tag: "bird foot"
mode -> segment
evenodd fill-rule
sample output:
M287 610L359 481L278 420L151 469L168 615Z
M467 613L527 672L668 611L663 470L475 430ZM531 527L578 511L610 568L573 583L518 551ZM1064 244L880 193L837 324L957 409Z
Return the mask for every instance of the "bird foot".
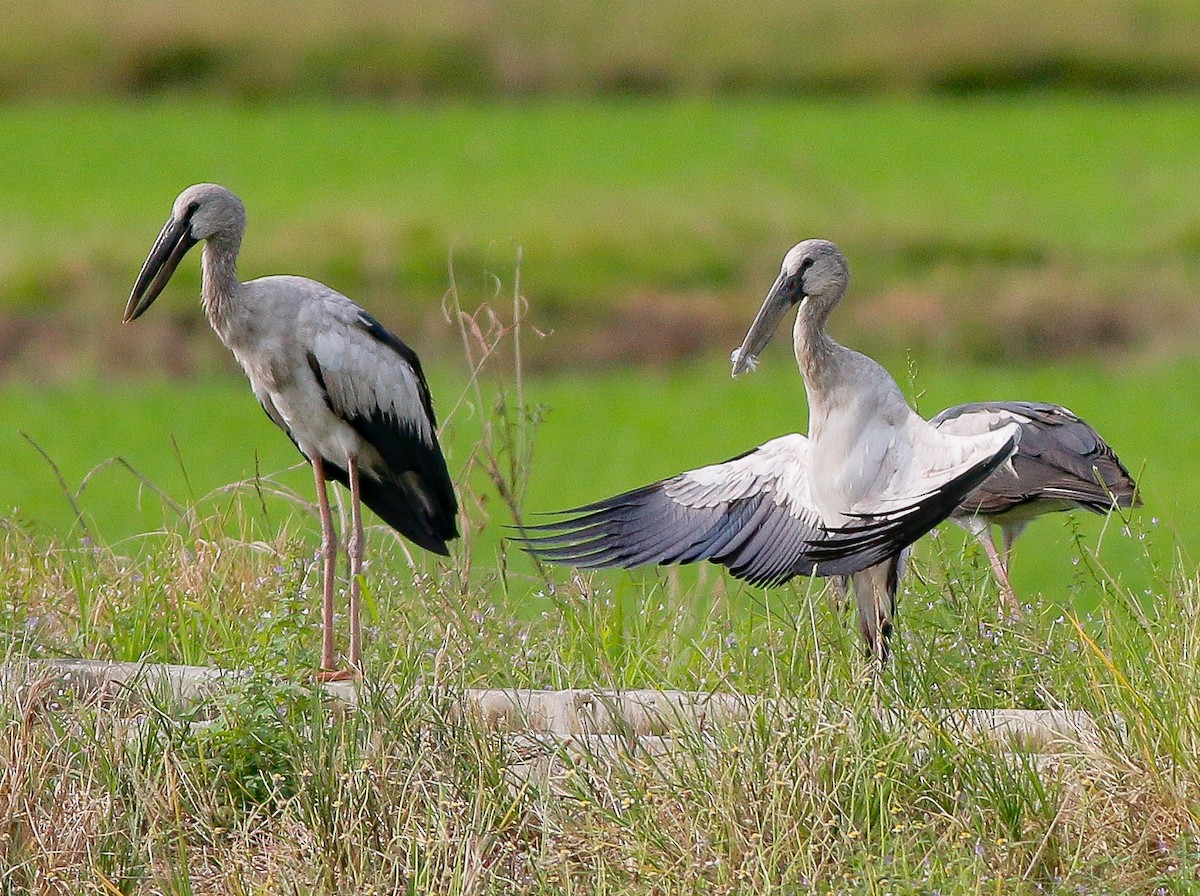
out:
M361 680L361 672L353 668L346 668L344 669L320 669L315 672L315 680L320 683L326 683L348 681L357 681Z

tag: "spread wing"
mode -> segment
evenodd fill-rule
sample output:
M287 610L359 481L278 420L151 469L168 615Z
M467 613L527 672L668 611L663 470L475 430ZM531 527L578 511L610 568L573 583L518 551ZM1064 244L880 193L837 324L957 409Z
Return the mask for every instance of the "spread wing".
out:
M735 577L760 585L777 584L797 575L828 575L854 573L894 555L939 522L1012 451L1010 444L994 456L879 514L853 514L849 524L833 527L825 525L811 495L809 475L809 445L806 436L794 434L780 437L729 461L700 468L594 503L563 512L565 518L527 529L521 540L526 550L544 560L587 568L689 563L705 559L726 566Z

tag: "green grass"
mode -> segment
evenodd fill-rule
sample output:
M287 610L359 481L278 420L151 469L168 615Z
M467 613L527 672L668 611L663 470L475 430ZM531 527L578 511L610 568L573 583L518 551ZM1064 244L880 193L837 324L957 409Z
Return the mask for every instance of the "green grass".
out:
M646 352L667 357L728 338L732 305L762 295L785 249L802 236L825 235L845 247L854 269L857 309L843 319L867 348L906 348L998 358L1179 343L1177 321L1191 321L1198 278L1200 171L1193 162L1200 115L1189 97L1131 101L1029 96L1018 101L634 101L380 106L307 104L266 108L218 101L18 105L0 118L0 166L22 174L0 183L0 303L17 317L8 362L29 369L143 369L163 362L116 324L124 296L176 192L205 178L226 183L244 195L251 217L241 267L244 276L297 271L328 281L435 347L446 331L437 314L452 252L460 283L486 296L491 275L510 280L515 246L524 249L523 284L544 322L577 335L607 329L606 348L584 343L583 357L630 356L615 309L675 302L676 318L696 307L699 320L668 326ZM195 320L198 264L188 260L152 318L191 345L173 314Z
M741 227L763 234L845 231L895 242L946 234L947 242L1008 238L1020 247L1130 258L1146 247L1169 248L1174 228L1194 223L1200 178L1189 163L1200 116L1190 98L1131 101L1036 97L1013 101L938 102L929 100L521 103L383 106L306 104L265 108L212 101L135 104L38 104L7 108L0 161L25 173L3 184L4 238L17 246L43 247L63 236L142 242L136 228L153 231L181 186L205 177L226 182L245 195L255 236L246 246L247 259L288 251L281 235L300 237L311 224L387 224L382 237L424 226L438 241L437 270L444 271L445 248L457 237L482 246L496 240L524 244L533 272L561 252L622 222L610 239L629 246L668 227L689 244ZM630 281L642 283L638 268L621 265ZM756 253L773 259L779 250L770 244ZM580 291L595 285L586 272Z
M158 494L199 513L248 514L268 537L299 513L299 527L315 545L311 474L289 443L261 413L240 378L197 382L54 387L12 386L0 391L0 449L8 459L9 474L0 485L0 505L43 532L63 532L73 523L74 513L49 464L19 432L26 432L54 461L72 494L87 480L77 503L97 537L109 542L179 523L179 513ZM803 392L792 358L781 348L771 350L761 372L730 382L724 361L654 373L623 371L588 376L532 378L525 385L525 401L541 408L528 480L525 509L536 512L574 506L687 469L723 460L782 433L807 429ZM1062 365L1027 371L1008 368L927 366L917 370L918 406L928 415L955 403L986 398L1049 400L1068 405L1104 433L1142 485L1147 507L1133 516L1161 562L1178 546L1190 557L1200 538L1194 512L1200 493L1190 470L1199 445L1193 429L1177 423L1200 412L1193 395L1194 361L1113 368L1097 364ZM1055 515L1038 522L1018 546L1013 573L1021 593L1043 591L1070 605L1075 598L1092 607L1097 595L1086 588L1071 598L1079 571L1070 563L1077 526L1084 545L1095 546L1103 536L1103 559L1112 570L1147 585L1140 541L1096 517ZM480 531L473 544L477 564L492 568L501 526L512 521L484 475L464 474L480 431L480 416L461 406L451 415L443 437L451 467L462 486L491 495L469 511ZM456 405L463 378L452 371L437 368L430 374L443 416ZM256 473L268 479L266 490L284 489L292 498L261 497L252 484ZM105 462L117 456L130 464L152 489L122 465ZM484 392L485 411L490 409L497 383ZM905 364L896 362L891 370L904 383Z

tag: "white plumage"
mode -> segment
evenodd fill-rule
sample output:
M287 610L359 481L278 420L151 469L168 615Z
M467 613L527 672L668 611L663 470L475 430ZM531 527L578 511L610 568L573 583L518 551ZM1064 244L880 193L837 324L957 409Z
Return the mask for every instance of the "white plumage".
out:
M670 497L691 507L714 507L762 493L768 495L781 510L798 519L809 518L816 522L808 477L805 473L808 465L809 451L807 438L798 433L771 440L753 451L724 463L711 465L683 473L664 483L664 492Z
M788 310L799 305L793 342L810 403L810 434L784 436L729 462L699 469L567 512L566 518L534 528L526 548L544 559L589 567L691 562L706 559L726 565L735 576L760 584L774 584L796 575L860 573L859 611L863 636L881 661L886 657L899 552L943 519L1014 451L1017 426L967 437L939 433L910 408L891 376L876 362L833 341L824 332L825 320L847 289L849 273L845 259L832 243L809 239L787 253L780 273L740 348L732 356L734 375L751 368Z

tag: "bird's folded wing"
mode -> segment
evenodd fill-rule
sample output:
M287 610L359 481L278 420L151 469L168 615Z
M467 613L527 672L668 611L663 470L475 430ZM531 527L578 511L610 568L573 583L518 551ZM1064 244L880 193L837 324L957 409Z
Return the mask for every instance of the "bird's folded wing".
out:
M1111 511L1113 504L1128 506L1136 502L1136 484L1115 454L1093 427L1064 407L1045 403L996 401L970 404L947 409L930 421L939 431L963 435L982 433L1015 422L1021 426L1020 447L1012 459L1012 469L999 470L977 494L970 495L963 508L984 513L1000 513L1026 501L1056 499L1073 502L1097 512Z
M830 529L823 526L809 489L808 439L801 434L781 437L732 460L690 471L598 502L563 512L564 518L526 529L518 540L528 552L547 561L585 568L615 567L628 568L650 564L684 564L706 559L727 566L734 576L754 584L773 585L797 575L829 575L856 572L893 555L945 518L958 501L943 509L939 496L923 496L883 518L858 518L843 528ZM974 488L974 479L963 488Z
M1092 426L1065 408L1056 405L1035 404L1027 406L1027 422L1022 424L1021 447L1013 459L1016 475L1030 493L1042 498L1054 498L1074 502L1094 512L1103 513L1112 510L1114 505L1125 507L1137 505L1136 483L1112 449Z
M327 326L315 339L307 361L331 411L373 448L380 461L363 465L363 500L390 525L423 547L445 553L444 541L457 536L457 500L438 439L432 403L420 363L413 351L370 316L347 301L349 319ZM334 478L343 479L346 474L338 468L330 471Z
M339 326L330 327L317 337L308 362L325 393L328 407L373 446L396 477L412 470L439 491L446 503L454 499L435 430L436 423L429 391L418 359L411 349L366 313L357 308L354 320Z

